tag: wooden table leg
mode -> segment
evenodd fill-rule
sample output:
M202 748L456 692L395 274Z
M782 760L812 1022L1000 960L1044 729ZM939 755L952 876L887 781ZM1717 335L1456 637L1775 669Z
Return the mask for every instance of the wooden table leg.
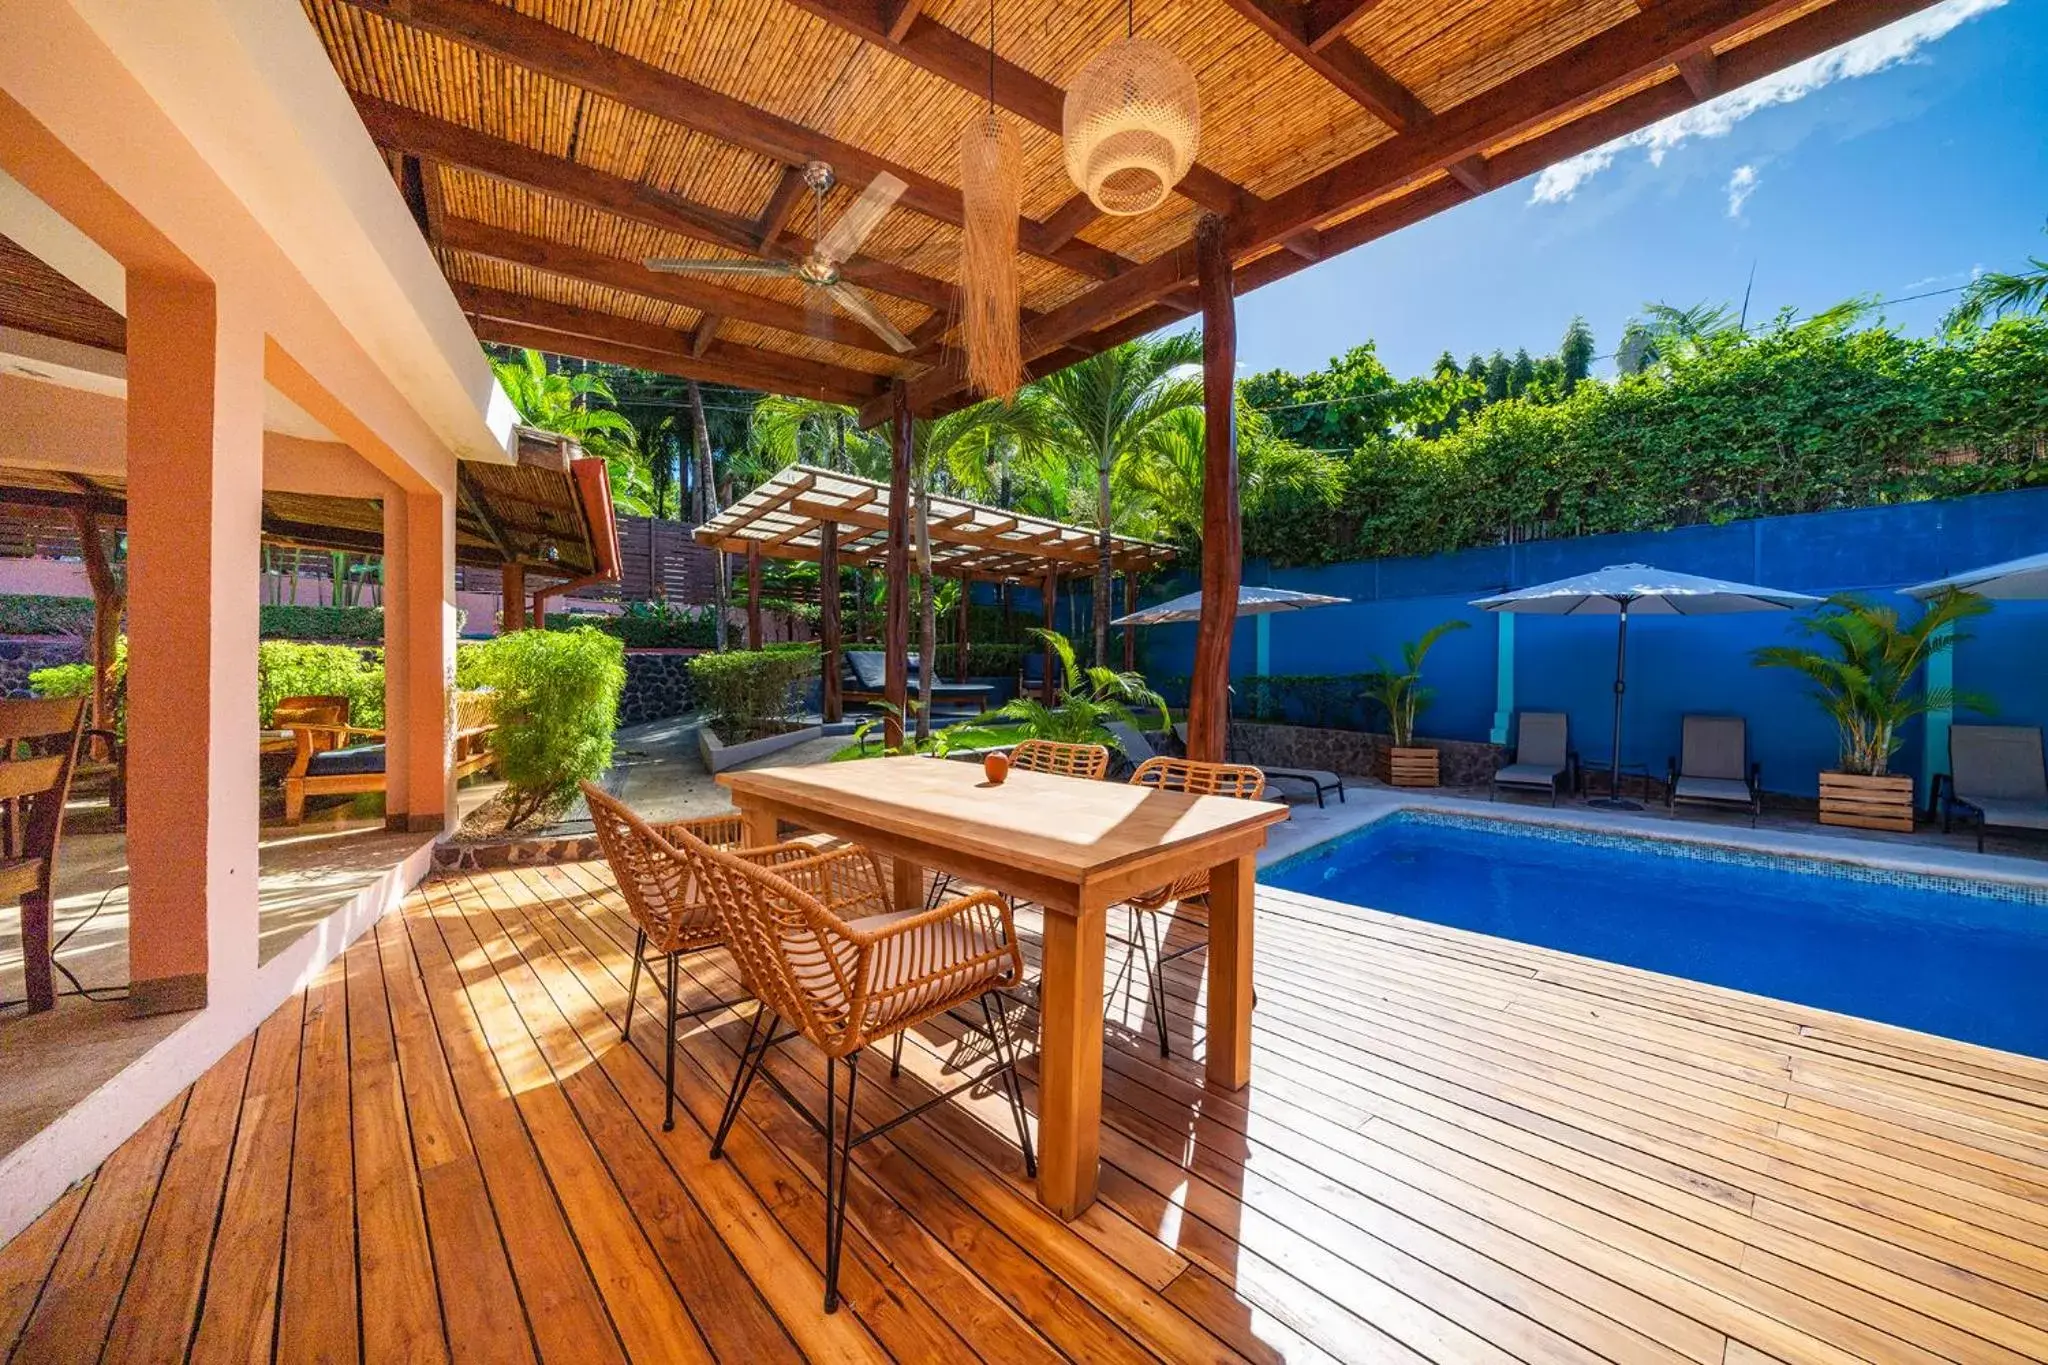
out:
M745 847L763 847L779 843L779 820L772 810L754 806L741 805L740 810L744 828L743 838Z
M1210 872L1206 1071L1208 1082L1231 1089L1243 1088L1250 1081L1255 857L1247 856L1215 866Z
M1040 1016L1038 1189L1041 1202L1061 1218L1071 1220L1086 1210L1096 1197L1102 1082L1103 986L1105 951L1105 910L1098 908L1073 915L1048 909L1043 918Z
M898 909L921 909L925 901L924 870L920 865L898 856L891 859L893 879L894 906Z

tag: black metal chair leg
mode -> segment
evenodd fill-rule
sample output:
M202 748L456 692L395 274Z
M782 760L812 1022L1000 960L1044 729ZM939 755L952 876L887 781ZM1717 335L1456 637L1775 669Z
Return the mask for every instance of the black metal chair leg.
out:
M778 1021L764 1006L755 1010L728 1097L710 1148L710 1155L715 1160L722 1156L723 1145L737 1116L756 1069L765 1055ZM757 1051L757 1038L762 1043Z
M665 1082L665 1115L662 1127L665 1132L674 1130L674 1108L675 1056L678 994L677 989L677 954L668 954L667 959L667 999L664 1078Z
M1151 915L1155 939L1152 949L1148 954L1148 966L1151 973L1151 996L1161 1058L1167 1058L1171 1056L1168 1029L1164 973L1165 931L1157 913Z
M850 1156L857 1100L858 1053L844 1059L847 1077L846 1113L842 1124L835 1121L838 1062L828 1058L825 1124L827 1147L827 1213L824 1311L829 1314L836 1311L839 1302L838 1277L842 1254L850 1170Z
M631 1025L637 997L637 987L642 968L645 945L645 929L637 929L633 954L633 960L629 981L629 993L621 1032L622 1040L629 1038Z
M999 1065L1003 1068L1005 1092L1011 1106L1027 1176L1032 1178L1036 1176L1035 1154L1029 1134L1020 1078L1018 1074L1015 1043L1009 1032L1007 1019L1002 1009L999 992L981 996L981 1003Z
M904 1041L903 1031L899 1030L894 1036L893 1042L890 1075L892 1080L899 1078L901 1073L901 1059Z

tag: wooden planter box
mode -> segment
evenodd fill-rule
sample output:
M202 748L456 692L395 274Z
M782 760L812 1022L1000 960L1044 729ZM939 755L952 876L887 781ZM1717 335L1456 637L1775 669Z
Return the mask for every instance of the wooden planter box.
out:
M1411 788L1432 788L1439 785L1439 752L1433 747L1409 747L1387 746L1382 752L1379 775L1381 780L1392 786Z
M1914 827L1914 781L1909 775L1868 776L1826 771L1820 774L1820 823L1831 825L1910 833Z

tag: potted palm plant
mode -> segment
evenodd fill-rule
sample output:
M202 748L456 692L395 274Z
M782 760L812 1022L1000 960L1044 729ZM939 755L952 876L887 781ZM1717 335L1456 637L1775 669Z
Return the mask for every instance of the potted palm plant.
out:
M1928 660L1947 652L1959 638L1954 625L1989 610L1989 603L1975 595L1951 589L1930 600L1923 614L1910 626L1901 626L1897 610L1844 595L1833 597L1802 625L1816 645L1773 645L1755 650L1753 660L1759 666L1788 668L1807 678L1820 705L1838 727L1839 768L1820 773L1820 820L1823 824L1905 832L1913 829L1913 779L1907 774L1891 774L1888 764L1901 745L1903 726L1916 715L1957 707L1987 712L1990 703L1948 687L1915 687L1915 677Z
M1400 787L1436 787L1440 782L1439 753L1435 747L1414 745L1414 731L1417 718L1433 699L1434 691L1420 683L1421 668L1428 653L1443 636L1469 626L1464 619L1451 619L1434 626L1419 639L1402 645L1402 668L1398 671L1383 664L1365 677L1365 696L1378 703L1388 713L1390 742L1381 759L1378 776L1390 785Z

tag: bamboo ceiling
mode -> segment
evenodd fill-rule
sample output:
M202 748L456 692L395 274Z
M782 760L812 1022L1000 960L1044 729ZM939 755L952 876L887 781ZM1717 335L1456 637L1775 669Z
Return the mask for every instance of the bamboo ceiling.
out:
M697 542L720 551L818 563L828 525L835 527L840 563L851 566L884 560L891 494L887 483L798 464L782 470L695 532ZM1049 574L1080 577L1095 572L1099 537L1091 530L952 498L934 496L928 509L933 570L938 576L1040 582ZM1174 556L1172 547L1124 536L1112 536L1111 557L1117 573L1145 573Z
M953 334L959 241L958 131L987 97L987 0L302 0L481 338L718 381L855 403L878 420L892 379L906 379L915 411L932 414L965 401ZM997 7L997 100L1020 125L1025 161L1020 267L1026 357L1038 374L1175 321L1194 310L1192 225L1204 211L1225 217L1238 293L1268 283L1921 9L1932 0L1150 0L1135 7L1137 33L1167 43L1196 73L1202 103L1200 160L1170 200L1149 215L1103 218L1067 181L1058 136L1063 87L1124 25L1114 0L1004 0ZM640 263L648 255L797 258L820 230L799 176L811 158L831 161L840 179L822 214L829 225L875 174L888 169L911 187L844 271L917 346L901 357L846 315L810 304L795 281L653 274Z

